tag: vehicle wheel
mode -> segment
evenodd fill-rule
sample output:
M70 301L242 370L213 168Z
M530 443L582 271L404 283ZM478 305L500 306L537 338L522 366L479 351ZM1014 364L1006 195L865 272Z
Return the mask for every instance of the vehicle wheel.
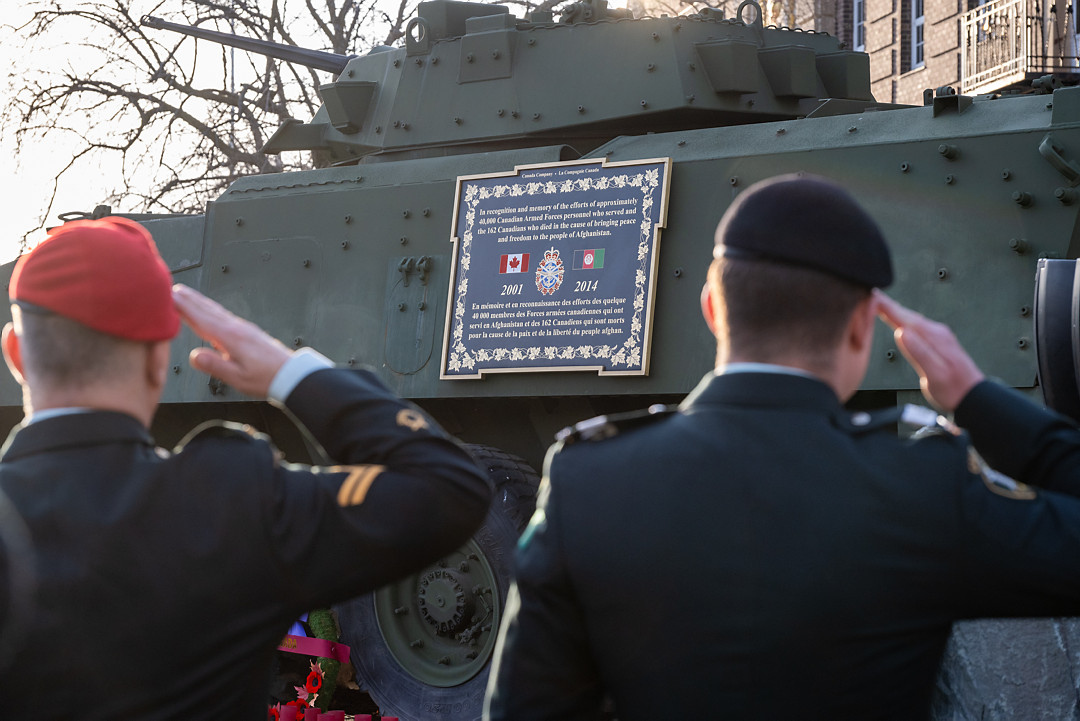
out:
M486 469L494 487L494 496L493 505L501 505L504 514L510 518L519 534L525 529L535 509L537 491L540 479L536 471L521 458L489 446L479 445L468 445L467 447L479 464Z
M469 446L470 451L488 473L495 487L494 501L480 530L462 547L417 574L336 607L343 642L350 646L358 682L379 706L382 714L408 721L437 718L441 721L473 721L481 717L489 667L511 576L513 552L519 534L532 515L539 477L522 459L487 446Z

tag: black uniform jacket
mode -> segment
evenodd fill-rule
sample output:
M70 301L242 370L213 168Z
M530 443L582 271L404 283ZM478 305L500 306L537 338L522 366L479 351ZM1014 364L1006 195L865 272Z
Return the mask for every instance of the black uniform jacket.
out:
M10 497L31 531L38 586L32 627L12 665L0 677L0 718L20 711L39 719L266 719L270 658L289 624L303 611L367 592L460 546L481 523L491 498L488 481L466 452L411 406L398 399L369 372L325 368L305 378L291 393L285 404L341 466L320 468L280 464L269 442L220 423L195 434L173 454L158 449L138 420L120 413L97 412L44 419L14 432L0 459L0 489Z
M846 412L828 386L813 379L785 374L740 373L707 377L678 413L598 442L563 443L549 455L538 511L519 546L517 587L511 594L492 678L489 715L493 719L597 719L605 694L614 701L619 721L666 719L926 719L935 674L953 620L972 617L1080 614L1080 499L1022 487L997 486L972 469L965 439L943 432L912 441L897 438L896 410L874 415Z
M1071 495L1080 496L1080 434L1074 422L1026 401L1019 393L996 383L984 381L971 390L955 411L955 422L967 431L972 444L993 467L1012 478Z

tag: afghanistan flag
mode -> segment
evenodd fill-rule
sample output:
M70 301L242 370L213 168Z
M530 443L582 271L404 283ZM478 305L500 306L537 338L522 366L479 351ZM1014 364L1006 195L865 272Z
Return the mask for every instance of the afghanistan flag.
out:
M507 254L501 255L499 274L514 273L524 273L528 271L529 261L529 253L521 254Z
M574 256L572 270L587 270L604 268L605 248L596 249L576 250Z

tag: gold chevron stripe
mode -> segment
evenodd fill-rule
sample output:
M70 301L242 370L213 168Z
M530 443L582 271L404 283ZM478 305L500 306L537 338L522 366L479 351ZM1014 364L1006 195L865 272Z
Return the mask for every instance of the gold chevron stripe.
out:
M357 505L363 502L372 483L386 468L382 465L360 465L358 466L336 466L329 470L340 472L349 471L349 475L340 487L337 497L338 504L343 507Z

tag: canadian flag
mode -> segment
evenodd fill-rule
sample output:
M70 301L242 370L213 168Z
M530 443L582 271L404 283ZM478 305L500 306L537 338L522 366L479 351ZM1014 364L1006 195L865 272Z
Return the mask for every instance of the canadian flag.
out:
M500 274L513 273L523 273L528 271L529 261L529 253L521 253L519 254L505 254L501 256L500 267Z

